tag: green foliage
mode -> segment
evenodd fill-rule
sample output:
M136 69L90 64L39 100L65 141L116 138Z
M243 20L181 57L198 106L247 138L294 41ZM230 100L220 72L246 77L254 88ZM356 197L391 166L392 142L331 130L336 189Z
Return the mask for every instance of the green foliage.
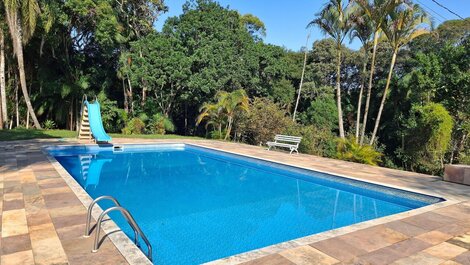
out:
M282 105L283 106L288 106L292 103L294 102L295 90L295 89L290 81L284 78L280 80L273 83L272 90L270 93L274 101Z
M293 125L284 129L283 134L302 137L299 147L299 152L309 154L326 157L335 157L336 151L336 136L327 128L322 128L322 127L313 125L305 126L298 124Z
M117 132L121 131L124 127L127 120L127 114L121 109L117 107L117 102L110 100L102 91L97 97L97 99L100 104L101 111L101 115L104 127L106 131L111 132Z
M453 125L453 121L448 111L441 104L435 103L430 103L423 106L417 105L413 106L406 135L406 144L404 147L404 151L410 158L411 167L418 169L423 172L436 173L443 168L443 158L449 147Z
M53 120L49 120L49 119L45 121L44 122L42 127L47 130L55 129L56 127L56 125L54 121Z
M337 148L336 157L339 159L354 162L366 164L371 165L376 165L381 162L381 158L382 154L374 149L374 147L366 144L361 146L361 145L357 143L356 139L352 137L342 139L337 139Z
M158 113L153 115L149 123L149 131L153 134L160 134L162 135L167 133L168 132L173 132L175 131L175 127L172 121L167 117L160 113Z
M331 131L338 128L338 113L335 100L331 97L318 97L312 101L310 106L305 110L307 111L300 113L299 117L302 123L308 125L313 125L318 128L324 128Z
M130 120L122 130L122 133L127 135L134 134L142 134L144 131L145 127L145 123L139 118L135 117Z
M295 124L290 117L286 116L286 111L277 104L266 98L255 98L250 105L248 113L240 117L236 130L242 140L255 145L264 144L268 141L273 140L274 136L283 132L288 128L295 126Z
M212 124L218 132L218 136L222 134L222 126L225 125L224 132L225 130L225 135L224 139L227 140L230 136L234 120L236 116L248 111L249 111L249 106L248 97L243 89L239 89L229 93L225 91L220 91L216 94L217 102L215 103L206 103L202 106L200 110L200 114L197 118L197 124L199 124L204 120L208 120L206 124L206 129L208 125Z

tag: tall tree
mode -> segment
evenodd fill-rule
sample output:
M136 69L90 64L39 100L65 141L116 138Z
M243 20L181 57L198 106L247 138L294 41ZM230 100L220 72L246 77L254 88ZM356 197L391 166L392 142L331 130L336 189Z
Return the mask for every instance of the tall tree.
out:
M403 3L397 6L387 17L381 27L389 42L392 47L393 51L386 83L382 98L378 112L370 142L371 146L374 143L378 129L384 105L387 98L394 67L396 62L397 55L400 48L408 43L415 38L424 34L428 34L430 31L426 27L430 21L427 14L419 5L411 3Z
M29 40L33 34L35 29L38 15L40 12L38 2L35 0L3 0L6 18L10 33L13 45L13 49L17 59L20 82L21 87L24 99L26 103L28 111L36 128L40 129L41 127L32 106L27 87L25 71L23 49L23 44Z
M6 128L5 127L8 122L6 94L5 72L5 44L3 28L2 22L0 20L0 115L0 129Z
M372 25L373 29L373 47L369 75L369 79L364 112L363 121L360 139L360 144L362 145L364 141L370 103L375 68L377 48L378 43L381 29L383 23L386 18L387 14L393 10L400 0L355 0L354 2L362 8L365 14L369 19Z
M341 103L341 67L342 53L341 55L342 44L344 40L351 28L351 24L349 18L349 13L348 5L344 5L343 0L330 0L324 7L317 16L317 18L310 22L308 26L317 25L323 32L331 37L335 40L337 53L336 72L336 97L338 113L338 125L340 137L345 139L345 135L343 121L343 115Z
M361 124L360 120L361 118L362 103L363 93L366 77L367 71L367 66L369 59L370 50L372 42L373 35L374 35L372 22L368 16L365 13L364 9L360 8L356 9L351 16L351 19L353 24L351 32L351 40L355 38L359 39L362 45L362 49L364 54L363 59L363 65L361 74L360 89L358 97L357 109L356 118L356 127L355 138L357 144L359 140L359 135Z

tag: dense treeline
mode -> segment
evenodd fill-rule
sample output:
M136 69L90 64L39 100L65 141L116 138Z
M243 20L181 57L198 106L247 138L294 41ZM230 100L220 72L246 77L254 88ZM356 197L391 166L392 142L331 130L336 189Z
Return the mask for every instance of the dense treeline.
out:
M258 145L279 132L304 136L300 151L318 155L436 174L440 172L444 163L470 163L469 137L470 131L470 19L445 22L435 29L430 28L427 14L410 1L364 1L329 1L308 26L322 28L327 38L316 41L309 47L296 118L292 120L298 90L301 82L304 51L295 52L263 42L266 30L262 21L252 14L242 14L210 0L189 1L184 6L181 16L167 18L160 33L153 28L153 23L167 8L162 0L83 1L79 0L56 1L23 0L19 1L2 1L0 8L0 79L2 110L1 121L5 128L40 126L77 130L82 97L86 94L101 101L105 128L111 132L136 133L160 133L171 132L240 141ZM358 52L347 48L344 44L354 38L359 39L363 46ZM28 94L31 102L30 112L27 107ZM2 58L6 61L2 72Z

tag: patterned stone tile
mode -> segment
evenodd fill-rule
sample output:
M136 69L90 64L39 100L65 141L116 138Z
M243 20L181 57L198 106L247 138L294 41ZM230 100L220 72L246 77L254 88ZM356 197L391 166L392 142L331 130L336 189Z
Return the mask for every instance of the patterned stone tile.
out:
M354 246L367 252L371 252L376 250L390 245L400 241L406 240L408 237L396 231L381 225L361 230L348 234L338 237Z
M19 199L21 200L5 200L3 203L3 211L6 211L18 209L23 209L24 207L24 203L23 199Z
M468 251L466 252L461 254L454 258L453 260L459 263L466 265L470 264L470 251Z
M368 264L381 265L389 264L401 258L406 257L400 253L395 251L389 247L385 247L372 252L366 254L359 257L359 260L364 263Z
M434 245L437 244L441 243L453 237L452 235L447 234L440 231L435 230L420 235L416 237L416 238Z
M446 260L451 259L467 251L467 249L445 242L442 243L434 246L433 246L423 251L425 252L439 258Z
M387 223L383 225L407 236L412 237L420 235L429 231L425 229L405 222L399 221L395 221L388 223Z
M428 230L432 230L437 229L446 225L458 222L459 221L448 216L441 215L433 212L428 212L415 216L409 217L402 220L402 221Z
M75 195L74 193L70 192L68 193L63 193L57 194L45 195L43 196L47 207L50 208L60 208L79 205L83 205L82 204Z
M437 265L443 263L445 260L435 257L429 254L424 252L420 252L420 253L404 258L398 260L392 263L394 265Z
M448 242L455 245L468 249L470 249L470 234L463 234L465 235L458 236L448 240L447 242Z
M42 225L34 226L30 228L31 243L35 259L36 264L63 264L67 263L67 259L61 243L58 237L54 227L52 224L44 224Z
M439 265L462 265L462 264L452 260L448 260L444 262Z
M470 222L468 223L464 223L450 224L439 228L437 231L454 236L456 236L464 234L468 232L470 232Z
M52 218L62 217L67 216L82 214L86 214L87 213L87 209L82 205L78 205L74 206L60 208L57 208L49 209L49 213Z
M31 250L27 250L27 251L16 252L11 254L1 256L1 265L20 265L18 264L25 265L35 265L34 261L33 254Z
M67 193L72 192L70 188L63 186L65 187L50 188L46 189L42 189L41 191L43 195L58 194L63 193Z
M428 248L429 247L433 245L415 238L411 238L397 243L386 248L388 248L400 254L400 255L409 256Z
M13 236L7 237L3 237L2 240L1 248L2 250L2 254L5 255L10 254L16 252L20 252L28 250L31 250L31 243L30 238L28 234L24 234L22 235Z
M76 215L57 217L52 219L54 224L54 225L57 229L60 228L71 226L79 225L80 224L84 224L86 220L86 214L78 214L80 215Z
M289 260L278 254L274 254L263 257L247 262L241 264L245 265L295 265L295 263L294 263Z
M23 200L23 193L19 192L14 192L16 193L8 193L3 195L4 202L5 201L22 200Z
M302 246L293 249L289 249L281 252L279 254L291 261L298 265L316 264L323 265L330 265L338 263L339 261L321 252L316 249L309 246Z
M313 247L332 257L341 261L349 261L358 256L366 253L366 251L358 248L337 237L321 241L310 245Z
M2 237L6 237L19 235L28 233L28 229L27 224L25 210L23 209L18 209L16 210L4 211L2 214Z

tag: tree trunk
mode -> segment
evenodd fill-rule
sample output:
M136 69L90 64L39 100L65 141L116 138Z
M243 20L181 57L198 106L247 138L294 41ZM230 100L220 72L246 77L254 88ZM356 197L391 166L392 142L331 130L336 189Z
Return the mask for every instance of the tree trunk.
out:
M19 105L18 88L18 83L15 77L15 104L16 120L16 127L19 127Z
M21 36L21 29L18 23L17 17L16 10L13 10L14 14L7 7L4 13L6 13L7 21L11 36L13 44L14 52L16 55L18 66L21 87L22 91L27 107L28 111L30 114L34 124L37 129L41 129L39 122L34 112L28 93L26 81L24 64L23 47Z
M340 78L341 72L341 46L337 47L338 51L337 52L337 62L336 91L337 106L338 112L338 117L339 133L341 138L345 138L345 136L343 124L342 110L341 101L341 86L340 81L341 83L341 76Z
M310 32L307 37L305 49L304 55L304 59L302 71L297 98L293 114L293 121L295 121L296 115L297 110L301 95L301 93L303 82L305 71L307 59L308 51L308 41L310 37Z
M134 109L133 92L131 82L129 77L127 74L128 86L128 99L130 106L130 113L133 113Z
M396 49L395 49L392 56L390 67L384 92L381 102L380 106L375 123L375 124L372 136L370 142L370 146L374 143L380 122L381 116L385 102L387 97L388 91L393 73L393 71L395 63L398 50Z
M122 80L123 91L124 101L124 107L125 113L129 113L129 106L128 102L127 89L126 87L124 77Z
M363 93L365 80L365 76L367 69L367 61L368 56L367 55L368 51L365 51L366 54L364 64L363 62L363 67L361 77L361 84L358 101L357 112L356 121L356 125L355 140L357 144L359 140L360 124L361 126L360 120L361 116L362 102Z
M226 131L226 136L225 134L224 140L227 140L230 135L232 127L233 118L230 115L228 118L228 123Z
M373 79L375 68L375 63L376 55L378 40L379 35L378 32L374 32L374 36L373 49L371 63L369 76L369 80L367 94L366 99L365 108L361 133L360 141L360 145L363 145L364 140L365 136L365 132L367 123L368 114L370 102L372 87Z
M1 115L0 116L0 129L6 128L8 121L7 103L6 98L6 93L5 72L5 55L4 50L5 52L4 34L2 29L0 27L0 108L1 106L0 111Z

